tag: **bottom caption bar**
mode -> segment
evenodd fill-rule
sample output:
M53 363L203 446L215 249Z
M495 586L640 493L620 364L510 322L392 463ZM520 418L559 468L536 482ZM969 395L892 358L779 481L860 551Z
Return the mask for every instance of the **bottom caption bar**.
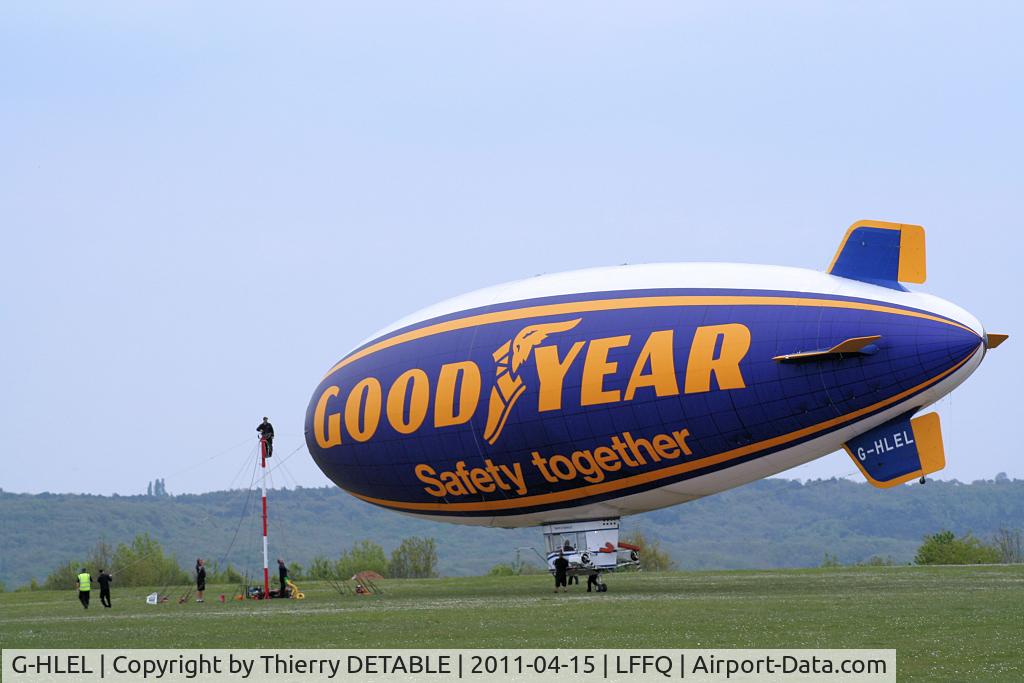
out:
M455 680L488 681L627 681L634 682L675 680L698 681L896 681L896 650L792 649L566 650L487 649L401 650L329 650L303 649L274 651L241 649L187 650L84 650L6 649L2 651L3 680L10 683L128 681L243 681L264 682L371 681L380 683Z

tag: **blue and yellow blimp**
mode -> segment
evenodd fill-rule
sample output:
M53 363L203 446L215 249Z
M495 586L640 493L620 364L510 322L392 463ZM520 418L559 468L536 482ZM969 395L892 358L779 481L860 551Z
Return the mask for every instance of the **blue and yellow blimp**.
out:
M458 523L509 527L616 518L696 499L783 471L844 447L870 483L887 488L940 470L945 464L938 414L915 415L963 382L1006 336L986 333L978 319L954 304L902 286L925 281L925 236L920 226L863 220L851 226L826 272L771 266L693 263L611 267L550 275L473 292L418 312L374 336L334 365L316 388L306 414L306 443L318 466L338 485L356 497L393 510Z

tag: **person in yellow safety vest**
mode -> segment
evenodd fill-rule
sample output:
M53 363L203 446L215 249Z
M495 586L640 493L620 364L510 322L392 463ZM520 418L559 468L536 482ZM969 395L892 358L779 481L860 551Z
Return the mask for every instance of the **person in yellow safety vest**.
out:
M77 576L77 586L79 590L79 599L85 609L88 609L89 605L92 578L86 568L81 568L80 572Z

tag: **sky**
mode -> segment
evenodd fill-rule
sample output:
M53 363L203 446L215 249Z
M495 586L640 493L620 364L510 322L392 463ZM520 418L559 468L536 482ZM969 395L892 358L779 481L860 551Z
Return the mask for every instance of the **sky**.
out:
M302 418L322 373L369 334L428 304L498 282L589 266L666 261L732 261L825 269L848 224L864 218L923 224L928 232L928 282L919 288L962 305L993 331L1014 334L966 383L940 403L948 465L939 478L1024 477L1020 438L1024 308L1021 304L1024 84L1023 5L1018 3L836 2L517 2L238 3L0 3L0 406L3 416L0 488L18 492L140 493L159 476L173 494L248 485L259 419L268 414L278 430L276 485L329 485L304 448ZM839 452L784 474L802 478L850 476L856 468Z

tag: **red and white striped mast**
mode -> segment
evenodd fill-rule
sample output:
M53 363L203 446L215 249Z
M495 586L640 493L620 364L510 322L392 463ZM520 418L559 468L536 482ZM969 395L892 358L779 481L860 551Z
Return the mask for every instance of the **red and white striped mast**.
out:
M260 441L262 477L261 476L262 499L263 544L263 562L264 584L264 599L269 599L269 571L268 548L267 498L266 477L267 448L267 444L265 436L261 436Z

